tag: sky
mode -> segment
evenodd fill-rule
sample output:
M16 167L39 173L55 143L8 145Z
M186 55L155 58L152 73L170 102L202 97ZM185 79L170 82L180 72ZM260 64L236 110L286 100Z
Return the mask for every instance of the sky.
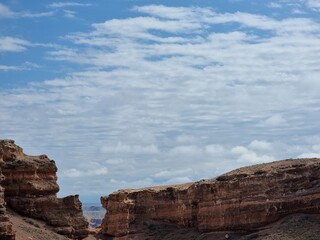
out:
M243 0L186 0L168 1L142 0L44 1L0 0L0 139L13 139L30 155L47 154L58 166L59 197L78 193L83 202L98 202L101 195L106 195L119 189L183 183L213 177L239 167L282 159L305 157L320 157L320 16L320 0L281 0L277 1Z

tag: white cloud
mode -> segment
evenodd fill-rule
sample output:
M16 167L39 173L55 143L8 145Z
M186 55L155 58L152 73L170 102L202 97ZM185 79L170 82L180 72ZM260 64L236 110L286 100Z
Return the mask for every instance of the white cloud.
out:
M245 154L249 152L250 151L246 148L242 146L237 146L231 149L232 153L242 155L240 154Z
M151 15L162 18L173 19L184 19L190 21L195 20L193 19L205 18L209 17L213 15L213 12L208 8L200 8L194 7L190 8L184 7L169 7L162 5L148 5L146 6L141 6L133 8L135 11L148 14Z
M36 68L40 68L40 66L36 64L28 62L26 62L21 65L16 66L8 65L0 65L0 71L22 71L31 70Z
M130 145L124 144L121 142L120 142L116 144L118 145L111 145L104 146L101 148L101 152L104 153L126 154L154 154L159 152L157 146L153 145L148 145L144 146L138 145Z
M153 5L136 8L135 17L109 20L93 24L91 30L70 34L63 39L70 44L55 47L48 57L64 66L78 64L67 76L29 84L24 89L1 90L0 121L5 128L2 132L3 137L13 138L26 149L35 146L36 150L46 153L57 161L61 174L60 180L68 191L76 189L85 194L87 189L106 194L119 188L136 187L174 183L213 177L225 171L248 164L298 156L304 153L318 153L318 141L306 139L319 131L319 72L320 30L316 19L288 17L279 18L241 12L229 13L216 12L207 8L173 8ZM24 51L31 43L14 38L9 41L13 47L0 47L4 51ZM94 169L81 165L93 160L99 163ZM95 169L104 169L106 165L108 173L102 176ZM96 185L92 186L86 181L88 175Z
M232 147L231 151L233 154L238 155L237 160L238 162L257 163L264 162L268 162L275 161L274 157L266 155L259 155L255 152L246 148L246 147L241 146L237 146L233 148Z
M203 150L200 148L196 146L192 145L183 145L181 146L177 146L173 148L170 150L170 154L175 155L181 156L190 157L198 156L200 158L202 154Z
M104 36L118 37L135 38L149 40L156 40L160 37L155 36L148 32L150 30L154 30L165 31L173 33L180 33L184 32L186 33L200 28L201 26L199 23L195 22L182 21L168 20L163 20L152 17L134 17L136 18L120 19L122 20L116 19L109 20L103 23L93 24L95 31L93 34L97 36Z
M0 52L20 52L26 50L26 46L30 45L31 44L27 41L19 38L17 38L6 36L2 37L0 37Z
M34 18L49 17L54 15L54 11L44 12L35 13L27 11L19 12L15 12L5 5L1 3L0 4L0 18Z
M255 140L251 142L248 146L253 149L260 150L271 150L272 146L271 143L267 142L268 141Z
M313 9L314 10L319 11L320 9L320 1L318 0L303 0L306 1L307 6Z
M74 18L76 13L76 12L68 10L63 10L64 14L64 16L70 18Z
M315 144L317 145L313 145L312 148L313 150L319 152L320 154L320 144Z
M68 170L63 171L62 175L60 176L65 177L69 177L73 178L80 177L97 176L99 176L104 175L108 173L108 171L106 167L103 167L103 168L92 170L88 170L84 171L73 168Z
M293 18L290 18L282 20L277 20L264 16L246 13L238 12L234 14L221 14L217 16L212 19L215 23L224 23L233 22L241 24L244 26L249 27L255 28L263 30L271 30L277 32L278 34L306 32L315 32L320 30L319 25L308 19L304 18L297 19ZM307 24L305 29L304 27L296 25L299 23Z
M40 68L41 66L35 63L29 62L25 62L19 67L23 70L29 70L37 68Z
M106 163L112 165L116 165L125 163L125 160L124 159L120 159L112 158L113 159L109 159L105 161Z
M114 189L133 189L138 188L155 186L157 184L152 180L154 179L148 178L141 178L141 179L134 181L130 181L114 179L110 179L110 183L117 187Z
M301 9L297 8L294 8L292 11L293 14L300 14L298 15L306 14L306 12Z
M280 20L276 20L266 16L242 12L228 13L218 13L209 8L200 8L168 7L161 5L150 5L148 6L142 6L134 8L134 10L160 18L178 20L182 23L193 23L193 26L197 26L205 28L212 24L237 23L242 25L245 27L250 27L265 30L270 30L278 32L290 32L290 33L298 31L303 32L318 31L320 26L307 19L302 18L297 21L310 25L306 28L302 28L296 24L297 19L291 18ZM268 7L275 8L279 8L282 6L277 3L271 2ZM318 0L309 0L313 2ZM316 4L312 5L316 7Z
M176 137L176 139L177 143L181 144L192 143L196 142L197 140L194 136L186 135L180 135Z
M8 7L1 3L0 4L0 18L9 18L14 16L14 12L11 11Z
M266 119L263 123L264 125L272 127L275 127L287 124L286 120L284 119L282 115L281 115L275 114L277 115L274 115Z
M91 6L93 5L89 3L85 3L71 2L55 2L51 4L48 6L52 8L56 8L73 7L84 7Z
M155 177L166 178L170 178L179 176L191 176L193 171L191 168L186 168L188 169L169 170L164 170L154 174Z
M108 168L101 165L101 164L93 162L91 162L88 166L84 166L83 169L76 168L72 168L65 170L61 173L61 177L72 178L79 178L90 177L106 175L108 172Z
M2 65L0 65L0 70L3 71L18 70L18 67L16 66Z
M52 11L47 12L36 13L24 12L18 13L16 14L18 17L31 18L36 18L49 17L54 15L54 12Z
M188 177L175 177L173 178L172 178L163 183L165 185L171 185L178 184L189 183L193 181Z
M225 149L222 145L216 144L212 144L210 145L206 145L205 148L205 152L212 155L222 154L225 153L226 150Z
M297 156L297 158L320 158L320 153L315 153L309 152L311 153L303 153Z
M278 3L274 2L272 2L268 4L268 7L271 8L282 8L282 5Z

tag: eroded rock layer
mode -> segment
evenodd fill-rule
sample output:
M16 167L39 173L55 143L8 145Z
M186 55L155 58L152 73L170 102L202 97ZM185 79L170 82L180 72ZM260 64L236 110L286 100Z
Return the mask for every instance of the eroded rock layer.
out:
M119 237L135 233L147 226L159 225L168 223L187 228L196 228L199 232L220 231L249 231L277 220L290 214L299 213L320 213L320 159L298 159L294 160L287 160L241 168L211 180L204 180L194 183L180 185L148 188L136 190L121 190L100 199L107 211L102 226L102 232L107 235Z
M14 240L15 238L12 228L12 224L10 222L7 214L6 213L6 209L5 205L6 205L4 198L4 188L0 186L0 239L3 240ZM4 179L4 177L1 170L1 166L3 165L3 152L1 148L0 149L0 185Z
M54 226L57 232L70 238L77 239L84 239L88 234L88 224L83 215L81 203L77 195L73 196L69 196L61 199L56 196L59 189L56 176L57 168L54 161L49 159L46 155L36 156L29 156L23 153L23 149L16 145L13 140L2 140L0 143L0 149L3 153L3 165L1 168L5 179L2 184L5 189L5 199L8 205L13 209L29 217L38 218L44 220L50 225Z

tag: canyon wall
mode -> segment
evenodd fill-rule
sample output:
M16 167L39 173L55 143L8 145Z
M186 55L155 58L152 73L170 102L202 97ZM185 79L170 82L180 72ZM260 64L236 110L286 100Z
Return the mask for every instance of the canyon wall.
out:
M294 213L320 213L320 159L297 159L295 160L286 160L237 169L214 179L204 180L198 182L180 185L148 188L134 190L130 189L117 191L106 197L101 197L101 202L107 211L102 226L102 233L108 236L120 237L140 232L143 226L165 225L168 223L187 228L196 228L199 232L222 231L250 231Z
M4 198L4 189L1 185L4 179L4 177L2 173L1 168L3 165L4 164L3 159L3 151L0 147L0 239L3 240L14 240L15 238L12 228L12 224L10 222L8 217L6 213L6 209L5 205L6 205Z
M29 156L23 153L23 149L16 145L13 140L0 140L0 150L3 154L2 158L3 162L1 169L5 178L2 183L5 190L5 200L12 209L24 215L29 217L41 219L45 221L50 225L54 227L55 231L72 239L82 239L88 236L88 224L83 215L82 209L82 205L77 195L58 199L56 195L59 190L56 173L57 169L54 161L49 159L46 155L36 156Z

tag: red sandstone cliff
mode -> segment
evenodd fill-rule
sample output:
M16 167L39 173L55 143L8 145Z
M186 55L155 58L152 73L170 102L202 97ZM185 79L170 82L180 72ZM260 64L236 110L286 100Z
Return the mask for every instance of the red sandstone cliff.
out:
M14 240L15 238L12 229L12 225L9 220L9 218L6 212L5 202L4 197L4 188L0 186L0 239L3 240ZM1 167L4 165L3 158L4 151L0 148L0 185L4 179L4 177L2 174Z
M102 233L109 236L121 237L147 230L155 226L170 226L174 225L178 227L193 228L200 232L221 231L250 231L291 214L302 213L320 214L320 159L299 159L295 160L287 160L241 168L211 180L204 180L194 183L180 185L148 188L135 190L130 189L118 191L100 199L107 211L102 226Z
M57 168L54 161L49 159L46 155L36 156L29 156L23 153L23 149L16 145L13 140L2 140L0 143L0 148L2 164L1 169L5 178L2 184L5 190L4 198L6 202L12 209L29 217L41 219L45 221L50 225L55 227L55 231L72 239L82 239L88 236L88 224L83 215L82 209L82 205L77 195L73 196L69 196L61 199L56 196L59 189L56 176ZM7 223L7 232L10 232L10 224ZM7 218L0 216L0 221ZM3 232L0 228L0 233ZM0 204L1 206L1 197Z

